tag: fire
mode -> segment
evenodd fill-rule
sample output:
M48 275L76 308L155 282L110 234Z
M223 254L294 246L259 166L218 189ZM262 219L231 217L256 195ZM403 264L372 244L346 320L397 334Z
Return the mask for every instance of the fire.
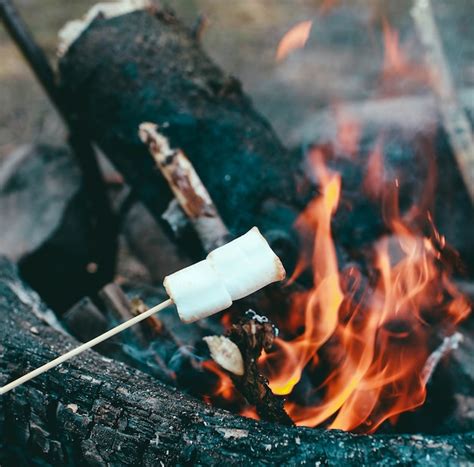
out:
M309 37L311 31L312 25L312 21L302 21L294 26L288 31L285 34L280 41L277 48L276 56L275 58L277 62L280 62L287 58L288 55L295 50L304 47Z
M372 434L385 420L395 424L400 414L423 405L426 395L426 366L437 340L453 333L455 328L470 312L469 303L450 280L452 252L443 236L437 232L429 209L434 196L437 175L433 147L425 142L422 151L427 175L417 202L400 209L399 192L404 181L386 165L384 135L380 135L366 158L362 158L360 141L363 129L341 105L333 106L336 124L336 141L313 148L307 154L308 177L318 186L318 193L300 214L295 226L301 237L301 256L288 283L299 281L307 285L306 290L293 293L287 315L279 324L281 333L271 352L262 354L259 364L274 394L287 397L286 410L297 425L318 426ZM333 168L337 159L345 164L363 164L365 173L361 181L360 196L380 209L380 216L385 225L384 235L366 247L363 261L340 268L337 248L333 237L332 224L340 204L345 206L342 175ZM420 82L427 79L424 69L411 63L402 51L398 33L384 20L383 29L385 48L383 78L406 76ZM282 60L295 49L305 45L311 29L311 21L305 21L292 28L282 39L277 49L277 60ZM230 400L235 397L230 378L215 366L211 370L222 378L215 392ZM244 406L241 413L255 418L255 411Z
M382 22L385 51L383 68L384 74L395 73L402 73L408 66L408 61L401 49L398 32L392 28L385 17Z
M270 386L275 394L291 395L285 409L298 425L313 426L324 424L333 429L373 432L386 420L396 421L397 415L421 405L425 399L425 382L422 376L423 370L430 353L430 341L435 333L434 321L449 330L469 313L468 303L450 282L441 263L443 243L439 235L434 239L424 236L399 214L398 206L391 206L386 220L389 233L373 245L373 267L377 278L361 291L360 274L354 267L340 273L334 243L331 234L331 219L337 208L340 195L341 181L340 175L329 170L324 162L324 153L318 149L312 149L310 157L315 177L320 182L320 193L307 207L298 220L297 227L301 234L304 250L292 280L309 268L312 272L313 287L305 296L294 301L289 315L304 313L304 331L292 340L278 340L275 351L263 357L261 363L270 380ZM369 158L367 184L376 189L370 194L385 200L397 193L397 182L384 182L382 146L380 141ZM332 367L324 381L310 394L315 403L296 402L291 397L305 372L310 376L316 374L323 355L327 363L328 348L333 355L328 364Z

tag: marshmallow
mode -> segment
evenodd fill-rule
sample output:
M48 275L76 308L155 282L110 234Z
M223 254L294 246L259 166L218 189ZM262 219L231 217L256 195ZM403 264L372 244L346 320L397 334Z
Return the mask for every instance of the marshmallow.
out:
M283 280L285 276L285 271L281 261L255 226L248 233L213 251L202 261L166 277L164 281L164 287L176 306L181 320L187 323L204 318L230 307L233 301L249 295L271 283Z
M222 279L233 300L240 299L253 293L271 283L283 280L286 274L283 266L279 258L273 251L256 226L247 233L225 245L213 251L208 255L207 259L218 272Z
M164 278L163 284L169 296L173 301L176 307L181 320L186 323L192 322L209 316L233 305L231 297L217 273L206 259L197 263Z

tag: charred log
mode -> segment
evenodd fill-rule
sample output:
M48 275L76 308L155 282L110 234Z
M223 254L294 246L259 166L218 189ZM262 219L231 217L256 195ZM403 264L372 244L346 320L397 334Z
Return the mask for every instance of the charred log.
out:
M378 462L411 465L457 465L474 461L472 432L443 436L407 435L391 436L359 436L341 432L289 427L242 418L208 406L162 384L138 371L89 351L63 366L43 375L0 399L0 460L4 463L21 462L24 455L32 462L58 464L113 464L146 465L195 463L209 465L264 462L273 465L308 463L351 465L372 465ZM1 385L78 344L72 338L59 332L46 323L45 318L51 316L35 295L19 278L12 264L2 258L0 262L0 340L1 344L0 377Z
M223 73L206 55L192 35L171 13L163 11L138 11L110 19L97 18L71 46L60 62L60 76L63 94L71 113L77 116L87 133L110 158L158 222L172 198L171 190L155 168L147 148L140 140L137 133L140 122L149 121L157 124L172 146L180 148L187 154L214 201L225 223L233 234L241 234L253 225L258 225L266 236L287 243L287 257L295 253L291 229L295 216L295 181L292 175L299 163L282 145L269 125L255 110L236 79Z

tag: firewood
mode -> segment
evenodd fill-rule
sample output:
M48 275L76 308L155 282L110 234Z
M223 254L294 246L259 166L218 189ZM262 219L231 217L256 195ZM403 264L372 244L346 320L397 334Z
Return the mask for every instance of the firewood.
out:
M443 123L466 188L470 195L471 201L474 205L474 141L473 130L465 112L459 102L447 60L444 54L441 38L434 16L431 0L414 0L413 7L411 12L419 38L424 48L425 61L431 77L430 83L436 96Z
M270 351L276 336L276 329L267 318L258 315L250 309L237 324L233 325L227 334L230 340L236 344L242 354L244 369L244 375L231 374L232 380L239 391L247 400L251 404L255 406L258 414L263 420L273 421L283 425L293 425L292 421L284 409L284 399L273 394L266 379L260 372L257 365L258 360L263 350Z
M62 321L71 333L75 337L82 342L89 340L105 332L107 324L106 319L90 299L89 297L85 297L68 310L62 317Z
M207 190L186 155L180 150L171 150L168 139L157 131L157 125L150 123L141 123L139 129L139 134L142 141L148 146L150 153L155 161L157 166L167 181L179 204L192 223L205 251L209 252L229 241L230 234L218 212L216 207Z
M299 159L283 147L268 123L255 110L236 79L225 74L208 58L190 31L168 10L150 9L111 18L97 17L75 41L60 60L59 67L61 88L70 110L78 118L87 134L92 138L123 175L138 197L148 208L157 222L162 222L162 215L172 199L172 193L162 175L157 171L147 148L137 136L137 128L140 123L152 120L169 140L171 147L180 148L188 157L216 205L225 224L233 235L241 234L256 224L265 236L280 247L278 253L285 265L295 260L297 239L292 227L297 214L295 173L299 173ZM201 252L194 250L194 260ZM124 109L119 114L113 109Z
M422 372L421 376L423 381L425 385L430 381L432 375L440 361L444 357L451 351L458 348L459 344L463 339L463 334L457 332L452 335L443 339L443 341L439 347L435 351L431 353L427 360Z
M84 296L93 295L99 288L112 279L110 271L104 270L93 272L88 267L92 259L92 248L89 226L90 218L87 206L88 202L79 165L67 147L54 147L46 145L27 145L19 148L7 157L6 162L0 167L0 252L19 263L22 274L50 305L59 313L65 312Z
M44 52L36 42L11 1L3 0L0 3L0 17L8 32L29 65L38 81L42 86L50 100L62 118L69 132L68 142L81 170L85 205L86 222L82 228L87 232L89 263L89 273L97 275L99 284L106 277L111 278L114 273L116 250L117 223L109 202L94 148L91 141L82 129L76 118L68 111L66 103L58 86L54 72Z
M399 463L407 465L425 465L428 459L434 465L467 464L472 461L471 447L474 440L473 432L435 436L431 435L355 435L343 432L291 427L243 418L209 406L176 390L157 383L155 379L125 365L103 357L91 350L62 368L54 370L0 398L0 460L4 465L18 464L22 455L38 463L60 464L73 463L91 464L168 465L191 463L205 465L235 465L262 463L273 465L296 465L301 463L351 465L367 465ZM2 357L0 361L0 383L4 382L72 348L77 342L51 328L24 298L37 296L18 277L14 267L3 258L0 263L0 334Z

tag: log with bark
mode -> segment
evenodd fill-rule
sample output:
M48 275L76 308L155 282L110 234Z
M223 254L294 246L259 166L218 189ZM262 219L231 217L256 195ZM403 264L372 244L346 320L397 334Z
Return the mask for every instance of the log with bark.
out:
M103 357L92 350L0 398L0 461L5 465L18 464L28 459L28 463L82 465L167 465L172 464L237 465L260 462L272 465L291 465L309 463L355 465L380 463L384 465L466 465L474 461L472 449L473 433L454 434L442 436L422 435L364 436L335 431L288 427L244 418L216 409L162 384L150 377L125 365ZM0 385L66 351L78 343L70 337L47 323L55 324L50 312L40 302L35 293L18 278L15 268L8 260L0 259Z
M292 225L295 218L295 175L299 162L281 143L266 120L257 113L236 79L223 73L207 56L189 30L168 10L147 9L108 19L97 17L69 48L59 63L61 87L70 112L80 120L85 130L112 161L154 216L158 222L173 196L164 179L156 169L146 146L138 138L138 127L143 122L154 122L170 141L171 147L179 148L188 156L214 201L226 225L233 235L241 234L256 224L275 247L288 248L289 252L279 252L284 258L296 254Z
M228 76L207 57L193 35L169 11L148 9L108 19L97 17L72 45L62 58L59 65L62 90L71 112L79 118L87 131L119 169L156 219L160 220L171 199L171 191L155 168L146 148L139 140L137 130L141 122L150 121L158 125L172 146L183 150L191 161L232 234L239 234L253 225L258 225L281 257L288 270L292 270L298 248L292 225L297 213L314 192L309 182L300 176L301 151L287 151L269 125L253 107L237 80ZM424 185L419 180L427 178L435 155L442 175L436 194L435 221L440 230L459 251L468 265L473 264L474 252L464 219L472 217L472 208L467 191L458 189L462 182L443 132L437 130L436 105L428 98L405 98L400 101L370 105L355 119L365 127L361 155L371 154L376 136L383 132L388 172L400 173L402 209L416 201L421 211L432 210L425 202L434 184ZM344 175L343 197L334 220L334 230L342 255L340 263L359 259L358 252L387 231L378 206L360 196L360 188L366 166L352 167L345 157L341 169ZM304 140L321 145L328 143L327 132L337 133L338 123L326 120L309 122ZM201 253L186 237L180 244L195 260ZM413 132L400 138L399 121ZM469 104L471 92L461 96ZM453 215L452 205L459 207ZM436 149L428 147L432 140Z

